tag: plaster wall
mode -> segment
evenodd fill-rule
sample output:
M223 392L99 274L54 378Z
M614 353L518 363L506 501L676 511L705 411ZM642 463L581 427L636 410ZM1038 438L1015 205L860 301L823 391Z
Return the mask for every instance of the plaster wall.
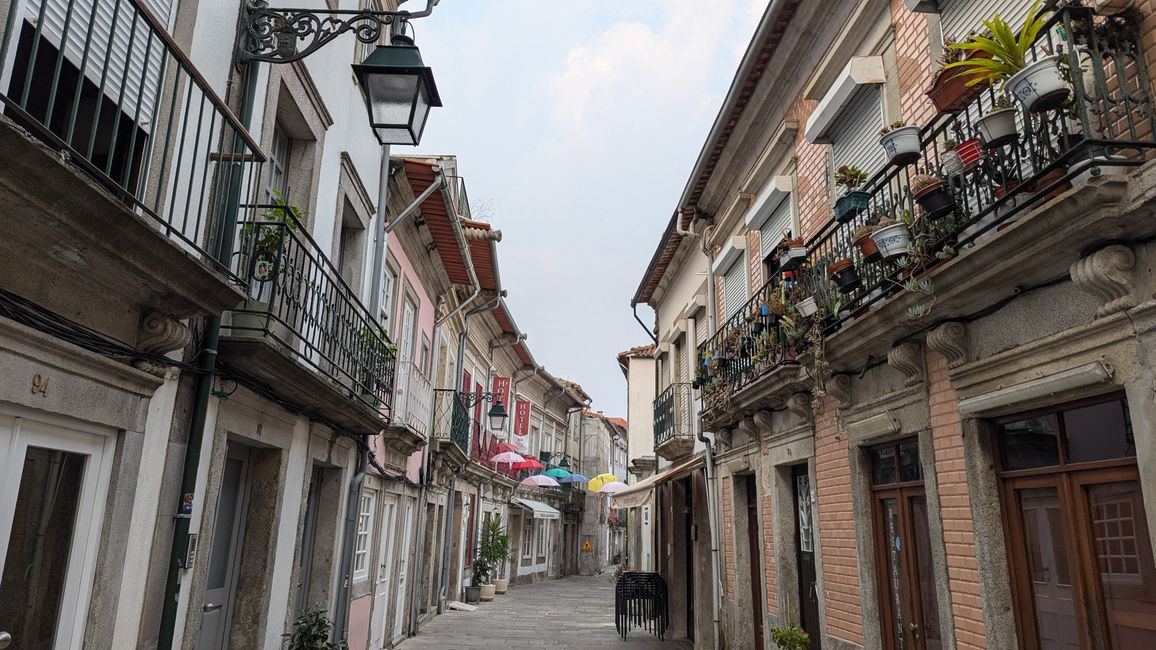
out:
M655 360L651 358L631 357L628 361L628 384L627 408L629 460L654 456L654 425L653 418L654 410L653 403L656 396L655 373Z

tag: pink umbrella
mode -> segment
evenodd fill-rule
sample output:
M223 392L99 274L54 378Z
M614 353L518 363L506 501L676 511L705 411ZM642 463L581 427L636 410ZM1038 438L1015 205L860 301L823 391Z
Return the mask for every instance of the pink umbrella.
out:
M629 486L625 483L620 481L614 481L604 484L598 491L598 493L603 493L614 494L622 491L628 489Z
M530 476L522 480L519 484L533 486L559 486L559 484L554 478L539 474Z
M491 461L497 463L522 463L525 459L517 453L510 451L505 451L494 455L496 456L491 457Z

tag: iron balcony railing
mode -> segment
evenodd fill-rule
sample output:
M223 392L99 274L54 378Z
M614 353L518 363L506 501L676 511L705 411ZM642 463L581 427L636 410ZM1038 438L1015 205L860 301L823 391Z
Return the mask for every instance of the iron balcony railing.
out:
M433 394L433 414L432 418L433 438L452 441L464 455L469 456L470 446L470 419L466 408L458 392L451 389L434 389Z
M252 201L262 180L262 163L267 159L256 142L166 31L168 16L159 20L138 0L31 0L10 5L0 48L0 68L11 70L7 87L0 87L0 106L6 116L66 156L68 160L137 214L144 216L206 264L239 283L243 280L231 272L229 261L237 243L236 224L252 222L256 211L239 207Z
M982 245L1002 225L1100 169L1127 168L1142 164L1156 145L1156 113L1136 15L1099 16L1084 6L1064 6L1053 13L1027 56L1030 62L1052 54L1061 54L1071 88L1070 101L1057 108L1030 113L1015 103L1016 139L975 148L976 157L960 168L961 157L944 149L948 137L958 143L980 143L979 119L991 110L998 97L997 88L987 88L958 111L943 113L921 127L919 159L907 165L890 165L871 176L861 188L870 195L867 206L846 222L832 218L805 242L807 256L801 267L777 274L698 348L701 364L697 376L705 412L725 406L732 395L778 365L793 362L794 354L813 344L810 324L818 318L820 334L826 335L907 287L906 275L930 270L965 246ZM854 233L883 219L911 223L923 253L917 262L913 256L890 261L866 256L855 246ZM915 200L910 184L920 173L943 179L954 207L938 219L928 218ZM860 280L840 289L829 279L828 266L849 259ZM820 313L811 317L800 316L794 305L808 297L816 297Z
M433 391L431 383L414 362L404 362L399 365L396 377L396 387L392 407L391 420L393 424L402 425L424 436L428 436L431 420Z
M654 440L656 448L678 437L688 437L693 435L692 426L692 408L691 385L684 383L675 383L667 387L654 402Z
M351 398L385 415L391 410L395 376L395 349L387 336L290 208L283 205L261 205L260 222L240 224L241 250L235 256L234 271L247 281L249 296L242 307L232 311L230 324L223 328L224 333L236 336L264 336L300 362L348 390Z

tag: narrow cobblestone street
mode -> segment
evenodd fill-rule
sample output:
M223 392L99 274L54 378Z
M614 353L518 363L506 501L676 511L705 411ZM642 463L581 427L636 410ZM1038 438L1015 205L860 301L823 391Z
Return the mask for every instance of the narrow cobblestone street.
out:
M402 650L436 648L440 650L497 649L511 650L530 647L567 648L577 649L618 648L631 650L668 649L690 647L676 642L663 642L643 630L633 629L624 643L617 634L614 624L614 590L609 573L594 577L577 576L530 585L512 586L509 592L471 612L450 611L434 618L422 627L419 635L402 642L398 647Z

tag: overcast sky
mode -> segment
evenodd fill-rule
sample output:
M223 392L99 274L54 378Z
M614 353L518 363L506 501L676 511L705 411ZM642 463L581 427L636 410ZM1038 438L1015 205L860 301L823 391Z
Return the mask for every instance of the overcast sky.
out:
M633 317L628 304L675 206L767 0L442 0L433 16L415 22L415 37L427 65L432 66L444 106L431 114L419 153L457 155L474 209L486 203L490 221L504 233L498 249L500 271L512 311L537 361L553 374L579 382L594 399L594 408L615 416L626 416L626 385L615 359L615 353L650 341ZM640 306L639 313L648 324L654 322L650 309Z

